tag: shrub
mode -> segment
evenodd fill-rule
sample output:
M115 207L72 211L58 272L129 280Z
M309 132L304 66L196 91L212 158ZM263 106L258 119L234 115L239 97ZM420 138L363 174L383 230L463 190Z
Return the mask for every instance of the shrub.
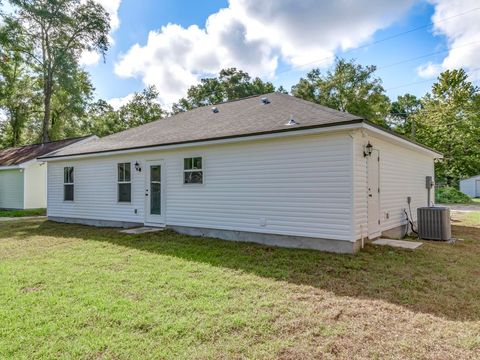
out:
M465 204L472 203L472 199L467 195L461 192L453 187L446 186L441 188L437 188L435 191L435 199L436 203L451 204Z

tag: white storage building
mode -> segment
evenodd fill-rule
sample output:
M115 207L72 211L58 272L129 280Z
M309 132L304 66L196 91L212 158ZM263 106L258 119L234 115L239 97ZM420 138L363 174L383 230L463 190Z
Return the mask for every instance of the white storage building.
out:
M476 198L480 198L480 175L476 175L478 176L471 177L460 181L460 190L463 194L464 193L473 198L478 197Z

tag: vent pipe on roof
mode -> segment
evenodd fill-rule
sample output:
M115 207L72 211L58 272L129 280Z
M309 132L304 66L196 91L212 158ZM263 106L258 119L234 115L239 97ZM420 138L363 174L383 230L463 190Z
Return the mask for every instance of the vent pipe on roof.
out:
M216 107L212 107L211 109L213 113L218 113L219 111L220 110Z
M284 125L288 126L292 126L299 125L299 123L292 117L294 116L291 116L289 121Z
M262 97L261 100L262 103L265 104L269 104L270 102L270 100L266 97Z

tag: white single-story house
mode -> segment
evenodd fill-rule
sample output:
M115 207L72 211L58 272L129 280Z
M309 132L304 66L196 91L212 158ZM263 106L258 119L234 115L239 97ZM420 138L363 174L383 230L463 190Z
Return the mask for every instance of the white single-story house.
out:
M280 93L272 93L220 104L213 107L201 107L112 135L60 150L40 158L48 163L48 218L55 221L103 226L154 226L171 228L181 233L286 246L352 253L358 250L362 242L382 235L401 236L406 229L407 220L404 212L410 202L415 222L417 207L427 205L428 193L425 182L427 176L434 176L434 161L442 155L358 117Z
M23 209L46 208L46 195L47 165L36 160L38 157L63 148L75 143L79 143L94 137L85 137L81 138L69 139L40 144L28 145L0 150L0 209Z
M478 197L476 198L480 198L480 175L478 175L460 181L460 191L465 194L473 198Z

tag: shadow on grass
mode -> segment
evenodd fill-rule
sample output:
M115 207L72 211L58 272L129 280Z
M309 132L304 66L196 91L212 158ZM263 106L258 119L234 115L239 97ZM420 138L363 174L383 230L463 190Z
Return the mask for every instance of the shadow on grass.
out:
M0 237L28 238L32 236L44 236L56 238L61 242L68 238L75 238L91 241L107 242L111 244L207 264L218 267L239 270L260 276L330 291L340 296L384 300L407 308L416 312L427 313L453 320L463 320L476 321L480 320L480 275L479 265L480 253L480 229L454 226L454 235L462 240L453 245L439 242L427 242L419 250L412 251L367 245L365 249L355 255L330 254L312 250L289 249L269 247L250 243L231 242L207 238L190 237L167 230L162 232L133 235L120 234L117 229L102 229L79 225L60 224L48 221L32 221L9 225L0 231Z

